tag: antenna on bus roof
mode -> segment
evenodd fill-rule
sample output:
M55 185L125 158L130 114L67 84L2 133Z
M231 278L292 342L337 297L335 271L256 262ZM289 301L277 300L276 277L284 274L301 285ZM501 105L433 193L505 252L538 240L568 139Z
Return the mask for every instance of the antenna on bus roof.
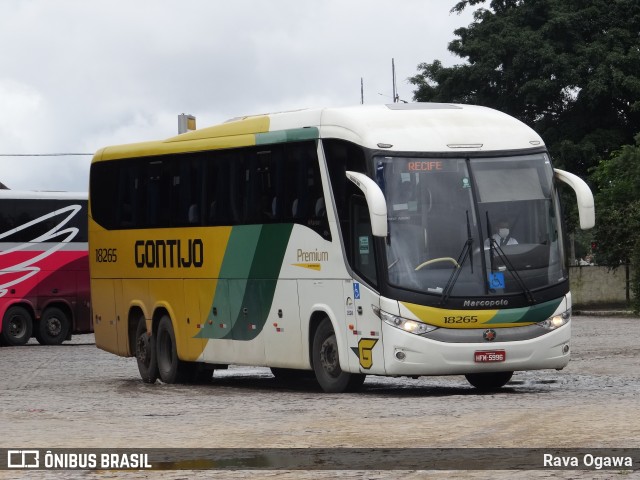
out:
M393 102L396 103L398 102L398 97L396 83L396 78L395 69L394 58L392 58L392 87L393 91L392 94Z
M392 73L393 95L393 102L396 103L400 102L404 103L408 103L407 101L399 98L399 95L397 90L396 77L394 58L392 58Z

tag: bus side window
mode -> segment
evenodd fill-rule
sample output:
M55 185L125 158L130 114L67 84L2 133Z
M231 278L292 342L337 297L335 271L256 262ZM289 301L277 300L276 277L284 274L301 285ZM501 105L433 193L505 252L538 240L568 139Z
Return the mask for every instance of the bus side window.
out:
M207 208L207 212L206 225L226 225L230 223L230 216L231 212L230 203L231 194L230 185L230 168L233 158L229 153L207 152L205 159L206 163L205 172L205 185L204 183L205 197L204 204Z
M331 236L326 213L324 194L317 156L316 142L301 142L287 145L287 163L289 167L285 169L287 181L284 193L285 203L291 206L284 212L293 222L303 225L313 230L327 240L331 240Z
M122 206L124 202L123 195L126 186L123 182L124 178L118 163L114 164L110 162L95 163L91 168L90 183L90 190L92 193L92 214L95 221L106 228L120 228L123 222L122 215ZM122 164L127 163L123 161Z
M203 174L203 164L201 156L197 155L192 158L177 162L177 173L173 179L173 187L175 194L171 204L179 206L174 212L175 217L173 218L172 225L177 226L190 225L188 226L200 225L202 222L201 213Z
M353 260L352 268L375 286L377 282L375 252L368 206L364 197L353 195L350 202L352 227L351 242L351 257Z
M141 206L145 200L145 196L140 194L141 180L141 173L140 162L131 161L127 161L122 163L122 165L119 170L118 189L118 197L116 203L119 207L119 215L115 220L116 224L116 228L130 228L138 222L143 222L141 214L142 209Z
M371 282L376 283L376 259L374 255L374 245L366 201L361 197L362 193L346 176L346 171L352 171L366 173L366 162L363 150L356 145L340 140L325 140L323 144L328 167L332 192L335 203L348 262L351 267Z
M243 152L232 152L229 156L225 156L224 160L227 164L230 174L227 180L229 184L228 195L230 221L228 222L233 225L238 225L244 223L244 199L247 174Z
M5 233L12 229L12 223L9 216L5 214L3 214L0 218L0 233Z

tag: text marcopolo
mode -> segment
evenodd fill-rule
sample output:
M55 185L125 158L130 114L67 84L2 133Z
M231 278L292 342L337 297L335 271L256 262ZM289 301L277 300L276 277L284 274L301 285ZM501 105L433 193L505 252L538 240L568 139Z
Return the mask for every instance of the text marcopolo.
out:
M509 301L505 299L500 299L498 300L465 300L462 306L469 307L494 307L507 306L509 305Z

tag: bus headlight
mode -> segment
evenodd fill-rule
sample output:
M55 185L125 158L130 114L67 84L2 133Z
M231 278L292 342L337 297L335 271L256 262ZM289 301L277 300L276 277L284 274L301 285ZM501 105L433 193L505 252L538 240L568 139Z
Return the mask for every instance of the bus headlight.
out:
M427 333L436 329L437 327L422 322L404 318L385 312L374 306L373 307L374 312L387 324L410 333L421 335Z
M554 330L566 324L570 320L571 316L571 311L570 309L562 313L552 316L541 322L536 324L549 331Z

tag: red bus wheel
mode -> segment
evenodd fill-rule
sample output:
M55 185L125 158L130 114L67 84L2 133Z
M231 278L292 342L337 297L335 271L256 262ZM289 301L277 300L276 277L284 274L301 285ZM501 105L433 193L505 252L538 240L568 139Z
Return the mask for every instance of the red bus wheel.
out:
M36 336L38 342L44 345L59 345L66 339L70 328L70 319L64 311L56 307L50 307L44 311L39 322L38 321Z
M32 335L33 327L33 319L28 310L20 306L11 306L6 312L3 318L2 327L2 338L5 344L12 346L18 346L26 344Z

